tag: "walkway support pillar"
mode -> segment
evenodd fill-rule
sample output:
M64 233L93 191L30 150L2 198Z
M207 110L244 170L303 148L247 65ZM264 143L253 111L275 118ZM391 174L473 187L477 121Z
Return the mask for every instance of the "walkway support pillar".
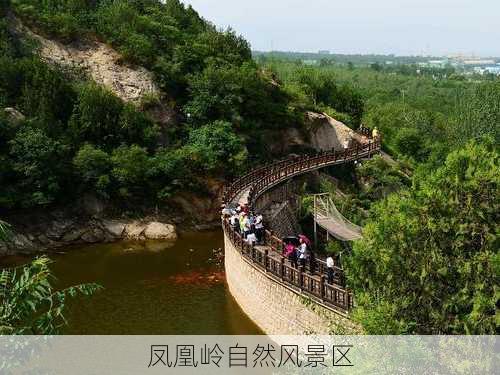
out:
M317 224L315 219L314 222L314 246L316 247L318 242L317 235ZM314 195L313 202L314 200L313 212L314 218L316 215L316 195Z
M329 209L330 208L329 205L329 200L326 201L327 205L327 211L326 211L327 213L330 212ZM329 242L329 233L330 232L326 231L326 235L327 243Z

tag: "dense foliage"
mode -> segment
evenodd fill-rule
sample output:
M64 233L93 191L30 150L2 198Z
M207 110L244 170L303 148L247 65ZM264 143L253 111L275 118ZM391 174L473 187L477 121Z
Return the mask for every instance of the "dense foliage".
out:
M7 17L0 22L0 180L0 208L14 209L59 204L88 191L114 201L120 205L143 203L152 204L169 197L181 186L184 190L201 188L206 174L233 176L246 166L248 153L253 154L253 159L266 159L268 155L257 153L255 147L264 131L301 124L301 115L289 106L289 96L253 63L248 43L230 29L221 31L200 17L191 7L187 7L177 0L107 1L68 0L64 1L17 0L2 2L4 10L9 9L38 32L67 43L83 38L98 38L113 45L121 53L125 63L140 64L153 71L157 83L168 98L154 98L153 102L164 100L178 112L178 119L167 126L158 124L138 107L124 102L106 89L88 81L86 77L71 75L45 63L32 53L30 45L11 32ZM15 118L2 110L8 107L20 112L22 118Z
M79 294L89 296L99 290L100 286L93 284L83 284L61 290L54 290L52 285L53 277L49 268L50 260L45 257L40 257L26 265L14 268L4 268L0 273L0 334L44 335L56 334L66 322L63 314L68 297L74 297Z
M286 90L295 92L295 103L304 108L323 107L326 112L337 109L333 104L318 100L321 89L309 82L335 82L336 88L349 83L364 101L363 123L381 130L384 148L398 160L376 157L353 168L337 168L335 172L343 195L336 192L331 183L322 183L321 192L329 192L338 209L350 220L364 226L363 239L356 242L349 256L337 242L331 242L326 249L333 253L344 252L343 263L347 268L350 286L354 289L358 306L353 315L369 334L402 333L493 333L497 330L498 276L499 191L498 186L500 173L498 154L500 123L500 82L493 80L470 81L456 76L417 74L391 71L377 67L347 67L333 63L310 67L296 61L261 59L261 63L281 81ZM335 117L352 124L351 119L334 113ZM309 201L306 197L303 202L307 212Z
M498 152L489 147L472 142L462 150L453 152L448 156L444 165L433 173L417 173L410 189L399 194L394 194L374 207L370 221L365 227L363 240L355 243L352 256L348 258L348 278L356 292L358 307L356 314L369 334L399 333L446 334L468 333L494 334L498 323L496 305L499 298L499 268L498 239L500 216L499 195L500 169Z
M111 44L120 52L125 63L143 65L153 72L157 84L167 96L153 100L169 102L178 114L178 120L167 126L161 126L132 104L126 104L106 89L47 65L31 53L27 45L9 31L8 20L3 20L0 26L0 107L13 107L26 117L20 121L13 121L0 110L0 179L2 186L0 193L0 208L32 207L57 203L89 191L122 204L143 202L151 205L168 197L178 189L200 189L206 174L233 176L247 166L247 159L257 162L269 159L266 143L269 131L302 125L305 109L325 110L355 126L359 125L363 111L363 102L359 94L345 83L339 84L328 77L305 71L290 85L279 86L271 72L261 69L253 60L248 43L231 29L220 30L200 17L193 9L177 0L67 0L63 1L31 0L13 0L2 3L25 23L46 36L67 43L83 38L97 38ZM307 93L305 101L301 99L303 89Z
M336 77L323 70L309 67L295 66L289 71L282 70L288 65L284 63L268 65L267 69L278 73L278 78L284 89L292 99L292 105L301 111L309 110L313 110L325 112L342 121L356 129L361 123L364 107L364 103L360 93L347 83L339 83Z

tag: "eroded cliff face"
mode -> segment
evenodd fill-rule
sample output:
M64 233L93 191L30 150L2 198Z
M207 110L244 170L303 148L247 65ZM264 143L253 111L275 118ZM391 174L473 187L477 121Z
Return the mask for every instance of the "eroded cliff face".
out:
M299 153L300 150L311 149L318 151L328 151L332 149L343 150L346 146L349 147L355 140L361 144L369 140L365 137L360 135L343 123L333 118L325 113L320 113L309 111L305 113L304 129L293 128L277 131L271 131L266 136L268 147L273 154L280 154Z
M363 143L358 134L341 122L331 117L324 113L306 112L306 124L310 137L310 143L312 147L318 151L325 151L333 149L342 150L346 147L349 147L354 140L357 140Z
M46 62L70 68L82 70L87 73L96 82L106 87L123 100L127 102L139 103L144 96L149 95L160 96L161 94L154 82L152 73L142 67L128 65L123 63L120 54L107 44L93 40L84 40L66 45L54 40L48 39L36 33L24 25L16 18L11 15L10 19L13 29L24 38L28 37L34 40L39 44L38 53Z

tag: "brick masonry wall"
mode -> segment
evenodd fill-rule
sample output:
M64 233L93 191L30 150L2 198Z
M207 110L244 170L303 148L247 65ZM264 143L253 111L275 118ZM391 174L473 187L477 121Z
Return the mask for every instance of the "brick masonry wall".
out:
M268 275L263 271L256 268L235 249L229 238L225 234L225 263L226 277L230 292L244 311L266 334L273 335L331 334L356 334L361 333L360 327L343 315L330 310L300 294L300 291L296 291Z

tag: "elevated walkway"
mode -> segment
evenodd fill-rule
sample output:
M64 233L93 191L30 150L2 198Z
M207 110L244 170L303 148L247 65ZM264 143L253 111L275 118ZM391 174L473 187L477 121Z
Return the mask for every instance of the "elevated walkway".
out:
M240 254L247 261L270 278L274 279L321 304L337 312L346 313L354 306L352 291L345 287L343 270L335 266L335 278L332 284L326 282L327 268L324 261L318 259L313 269L308 265L305 269L295 268L283 255L283 241L269 230L265 230L265 246L251 246L230 226L228 217L224 216L223 223L225 237ZM356 142L346 149L321 152L313 155L304 155L283 160L257 168L236 180L223 191L223 205L247 204L253 212L259 205L260 199L268 191L278 185L295 177L326 167L348 163L370 157L380 152L380 138L371 138L369 129L358 129L360 141ZM324 216L317 216L318 223L340 238L349 239L361 236L361 230L341 215L331 215L332 210L324 210Z

